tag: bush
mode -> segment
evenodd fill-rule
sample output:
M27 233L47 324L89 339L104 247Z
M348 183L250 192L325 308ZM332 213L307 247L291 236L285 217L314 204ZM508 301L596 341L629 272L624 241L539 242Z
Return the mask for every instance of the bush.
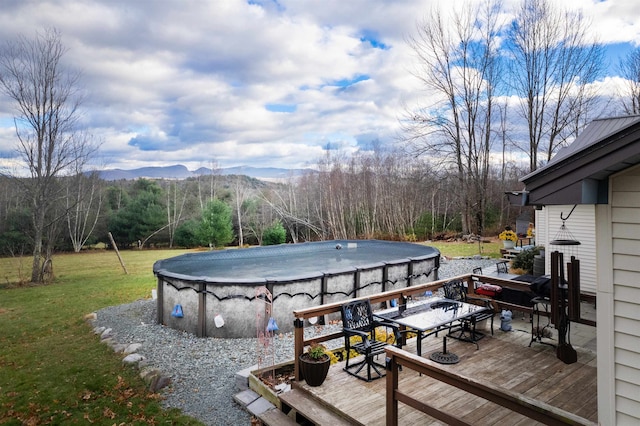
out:
M181 247L192 248L200 246L200 240L198 235L199 223L194 220L188 220L183 223L176 229L174 237L174 245Z
M262 244L266 246L271 245L283 244L286 240L286 231L281 223L278 221L264 231L263 236Z
M534 257L540 253L541 247L534 247L529 249L523 250L513 259L512 264L512 269L520 269L524 270L528 274L533 274L533 269Z

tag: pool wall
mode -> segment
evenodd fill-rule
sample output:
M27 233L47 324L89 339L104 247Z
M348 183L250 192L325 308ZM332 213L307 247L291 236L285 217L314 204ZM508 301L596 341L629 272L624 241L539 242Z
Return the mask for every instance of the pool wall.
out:
M293 332L293 311L301 309L426 283L438 279L439 252L433 248L433 253L426 255L373 263L361 266L349 266L329 271L277 279L218 279L214 277L199 277L177 274L162 270L154 270L157 277L157 322L202 337L236 338L257 336L257 316L264 313L265 301L255 296L261 287L266 287L272 295L271 315L275 320L281 332ZM176 306L181 305L183 316L177 317L171 314ZM215 323L218 315L224 320L224 325L220 327ZM340 318L319 318L320 323Z

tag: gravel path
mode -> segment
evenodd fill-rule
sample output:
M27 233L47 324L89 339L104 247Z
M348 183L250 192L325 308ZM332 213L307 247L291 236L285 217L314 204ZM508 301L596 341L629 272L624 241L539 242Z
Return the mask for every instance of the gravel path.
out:
M111 328L116 341L123 344L136 343L142 344L137 353L145 357L147 365L158 369L171 378L172 384L161 391L165 397L164 406L177 408L208 425L250 425L250 415L231 398L236 392L235 373L256 364L257 340L252 338L230 339L208 338L198 338L193 335L156 324L156 302L148 299L128 304L110 307L98 311L94 326ZM488 268L495 264L497 260L475 259L442 261L438 277L442 279L467 273L477 266ZM276 363L293 358L293 333L275 336L274 343ZM309 332L313 333L313 328L306 328Z

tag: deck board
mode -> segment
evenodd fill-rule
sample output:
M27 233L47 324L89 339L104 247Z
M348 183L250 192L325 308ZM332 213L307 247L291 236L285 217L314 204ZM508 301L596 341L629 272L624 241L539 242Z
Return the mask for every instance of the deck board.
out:
M497 330L492 338L490 332L479 343L480 347L477 351L475 345L451 339L447 339L447 349L460 357L460 363L452 365L437 365L452 372L514 391L583 417L597 423L597 398L596 357L592 350L574 345L578 353L578 362L568 365L557 359L555 347L534 343L529 347L531 336L525 327L508 333ZM487 425L501 423L532 425L538 423L497 405L426 376L420 376L414 371L403 369L399 377L399 389L420 400L445 410L475 425ZM325 403L347 413L361 423L374 426L385 424L386 406L386 379L381 379L368 383L357 379L342 370L344 363L339 363L332 366L324 384L319 387L309 387L302 381L299 386ZM399 424L443 424L417 410L399 403ZM442 337L431 336L423 340L423 356L427 359L430 353L442 350ZM415 353L415 339L410 339L404 349Z

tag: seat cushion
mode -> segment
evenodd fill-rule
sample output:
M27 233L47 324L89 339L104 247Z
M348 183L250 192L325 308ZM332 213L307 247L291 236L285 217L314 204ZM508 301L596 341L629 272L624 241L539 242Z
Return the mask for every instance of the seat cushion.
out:
M475 293L483 295L492 297L496 297L500 295L502 291L502 287L497 285L482 283L475 289Z

